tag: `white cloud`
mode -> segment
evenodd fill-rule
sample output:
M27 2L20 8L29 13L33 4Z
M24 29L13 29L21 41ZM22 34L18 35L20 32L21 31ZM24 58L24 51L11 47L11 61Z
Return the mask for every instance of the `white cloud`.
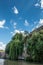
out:
M36 28L40 27L38 26L40 25L36 25Z
M5 20L1 20L3 21L0 21L0 28L4 28Z
M36 28L37 28L43 25L43 19L40 19L40 20L36 26Z
M13 34L13 32L10 33Z
M43 19L40 19L38 23L32 30L33 32L34 29L39 27L43 25Z
M18 10L15 6L12 8L15 14L18 14L20 12Z
M16 21L15 23L14 21L14 25L17 25Z
M13 30L15 31L10 33L13 35L15 35L17 33L24 33L24 31L22 30Z
M15 29L15 33L24 33L24 31L16 30Z
M43 19L40 19L39 24L42 25L43 25Z
M13 31L16 33L20 33L20 31L18 30Z
M15 21L14 24L14 28L16 28L17 23Z
M39 8L40 4L38 3L36 3L35 6L37 7L38 6Z
M35 28L32 28L32 30L33 32Z
M2 20L1 22L0 20L0 28L10 29L8 28L10 27L4 26L6 21L7 20Z
M6 44L5 44L2 42L0 42L0 50L5 50Z
M17 24L18 23L13 20L10 21L10 22L13 27L16 28Z
M41 0L41 9L43 9L43 0Z
M29 24L27 20L26 19L24 25L27 26L29 26Z

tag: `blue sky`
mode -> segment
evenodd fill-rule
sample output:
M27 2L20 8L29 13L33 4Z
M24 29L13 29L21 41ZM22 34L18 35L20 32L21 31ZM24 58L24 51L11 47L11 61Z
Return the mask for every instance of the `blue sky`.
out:
M38 26L43 25L43 0L0 0L0 47L2 44L3 49L4 48L6 44L10 41L14 33L15 35L16 32L20 32L21 30L22 34L25 30L29 32L33 31L34 29L40 27ZM0 48L1 50L1 46Z

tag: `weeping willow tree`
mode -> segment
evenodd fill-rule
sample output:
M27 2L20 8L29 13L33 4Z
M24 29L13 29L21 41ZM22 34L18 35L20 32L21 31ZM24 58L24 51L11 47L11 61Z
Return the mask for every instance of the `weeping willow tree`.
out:
M30 38L29 37L27 50L28 55L30 55L28 59L28 60L33 61L39 62L43 62L43 30L42 30L38 32L34 32Z
M18 59L19 56L22 56L23 48L23 38L24 38L22 34L23 33L16 33L12 38L11 42L8 43L6 47L6 53L10 56L8 57L12 60L14 60Z

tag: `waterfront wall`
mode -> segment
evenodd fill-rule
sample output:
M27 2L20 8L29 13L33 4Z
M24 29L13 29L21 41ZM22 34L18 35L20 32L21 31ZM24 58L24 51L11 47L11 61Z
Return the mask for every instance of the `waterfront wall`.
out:
M5 56L5 52L3 51L4 52L0 52L0 58L4 58Z

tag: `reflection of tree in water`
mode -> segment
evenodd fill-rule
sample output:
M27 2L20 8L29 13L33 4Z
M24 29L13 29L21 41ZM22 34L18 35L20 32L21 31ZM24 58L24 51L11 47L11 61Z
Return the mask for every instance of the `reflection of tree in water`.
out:
M15 61L5 60L4 63L4 65L22 65L23 64L22 61Z
M35 63L37 64L33 63L29 63L22 61L19 60L17 61L6 60L5 59L4 64L1 65L43 65L43 64L39 64Z
M4 65L8 65L8 63L6 59L4 62Z
M15 61L5 60L4 65L19 65L19 63Z
M0 53L0 59L1 57L1 51Z

